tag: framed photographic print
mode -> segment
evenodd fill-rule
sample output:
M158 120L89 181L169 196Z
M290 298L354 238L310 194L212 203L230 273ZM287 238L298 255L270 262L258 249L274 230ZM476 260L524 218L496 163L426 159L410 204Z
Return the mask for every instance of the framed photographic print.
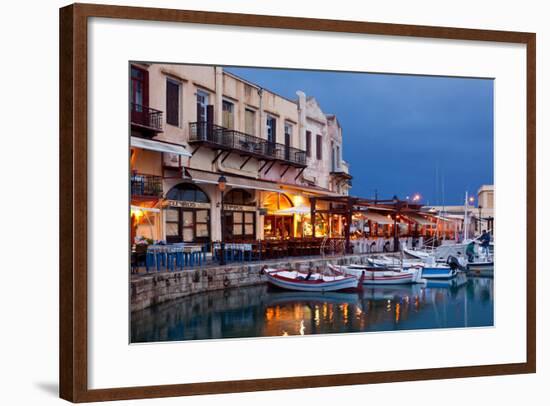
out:
M60 397L75 402L96 401L435 379L535 372L535 33L526 33L99 5L75 4L60 9Z

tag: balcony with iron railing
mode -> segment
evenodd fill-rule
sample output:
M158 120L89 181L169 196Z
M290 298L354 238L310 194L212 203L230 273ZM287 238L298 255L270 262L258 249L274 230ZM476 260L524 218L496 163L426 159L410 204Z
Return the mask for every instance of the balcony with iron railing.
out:
M163 131L162 121L163 119L162 115L163 115L162 111L157 110L150 107L134 103L130 103L130 119L132 127L135 129L141 130L147 134L144 135L154 136L158 133Z
M130 183L131 193L132 197L154 197L158 198L162 196L163 191L162 182L162 176L151 175L136 173L132 173L130 179Z
M349 173L349 164L346 162L342 160L341 162L340 160L340 166L334 166L329 174L335 178L348 182L347 183L350 187L352 184L352 178L353 178Z
M201 143L216 149L235 151L248 156L252 156L258 159L278 161L291 166L300 167L306 167L306 152L302 150L282 144L268 141L264 139L245 133L238 131L229 129L206 122L195 122L190 124L190 130L189 143Z

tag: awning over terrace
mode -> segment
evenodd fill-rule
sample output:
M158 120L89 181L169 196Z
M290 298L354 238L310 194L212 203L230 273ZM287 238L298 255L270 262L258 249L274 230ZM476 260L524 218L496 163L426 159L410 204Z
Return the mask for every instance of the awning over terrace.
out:
M133 147L154 151L175 154L182 156L188 157L192 156L190 152L186 150L186 148L182 146L174 144L137 137L132 136L130 145Z

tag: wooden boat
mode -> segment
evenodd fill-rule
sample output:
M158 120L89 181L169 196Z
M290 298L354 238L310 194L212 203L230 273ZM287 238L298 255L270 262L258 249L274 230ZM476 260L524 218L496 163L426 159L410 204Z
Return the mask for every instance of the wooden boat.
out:
M415 268L412 268L404 270L398 270L376 266L362 265L351 265L347 266L333 267L347 275L351 275L358 279L358 280L362 278L362 285L385 285L408 284L420 282L419 277L419 269Z
M368 263L374 267L388 268L392 269L411 268L423 267L425 263L419 260L415 259L406 259L402 260L396 257L392 257L382 256L383 257L371 258L367 259Z
M307 273L288 270L266 269L264 271L268 281L272 285L283 289L296 291L309 292L325 292L357 289L359 285L359 279L353 276L343 275L336 275L332 276L324 275L318 272L311 272Z

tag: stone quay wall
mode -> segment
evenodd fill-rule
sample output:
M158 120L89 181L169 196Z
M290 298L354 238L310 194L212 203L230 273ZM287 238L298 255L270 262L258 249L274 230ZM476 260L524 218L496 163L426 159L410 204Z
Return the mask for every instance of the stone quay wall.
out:
M216 267L201 268L190 270L156 273L150 273L146 275L132 275L130 283L130 308L132 312L145 309L151 306L198 293L266 283L266 278L261 271L264 266L279 269L294 269L294 270L323 267L328 263L340 265L347 265L353 263L366 263L368 257L374 254L357 254L337 257L298 259L288 258L278 261L247 262Z

